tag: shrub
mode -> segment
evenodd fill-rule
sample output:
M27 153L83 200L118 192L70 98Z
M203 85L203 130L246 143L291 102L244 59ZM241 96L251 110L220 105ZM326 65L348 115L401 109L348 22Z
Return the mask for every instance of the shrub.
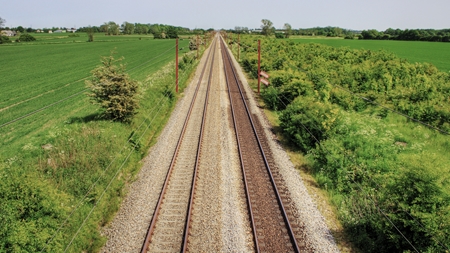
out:
M121 64L117 65L124 58L114 59L113 55L113 51L109 57L102 57L102 65L99 66L92 71L92 79L86 81L87 86L89 87L92 92L87 95L92 98L93 102L98 104L105 109L104 116L115 121L129 122L134 114L138 106L136 95L138 88L137 82L131 79L125 71L125 66Z
M292 140L305 152L316 146L317 141L321 141L325 139L330 135L331 135L335 127L339 124L340 118L340 111L338 107L330 103L324 103L317 101L310 97L298 97L283 111L280 117L280 125L289 138Z
M0 44L9 43L13 42L8 38L10 37L4 36L0 36Z
M34 41L37 39L32 36L33 35L27 34L24 34L20 35L20 36L18 40L20 42L29 42Z

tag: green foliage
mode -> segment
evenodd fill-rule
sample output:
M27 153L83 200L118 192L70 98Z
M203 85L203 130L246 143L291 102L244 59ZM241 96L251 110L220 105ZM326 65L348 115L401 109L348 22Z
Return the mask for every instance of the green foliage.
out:
M311 170L320 186L328 190L339 212L339 217L356 246L364 252L407 252L412 250L408 240L421 252L443 252L450 247L450 193L449 166L450 139L446 136L412 122L383 108L375 106L370 101L374 101L432 125L448 131L450 124L450 75L439 70L431 64L411 63L385 51L357 50L338 48L315 44L296 44L274 39L262 39L262 69L270 74L270 86L263 89L262 96L266 106L274 110L279 110L280 127L287 138L306 154L311 163ZM244 44L241 56L243 68L255 79L256 54L251 48L256 46L254 37L243 37L240 42Z
M17 41L20 42L29 42L34 41L37 39L31 35L27 33L25 34L20 35L20 36Z
M0 36L0 44L4 44L13 42L9 39L9 38L8 36Z
M285 38L285 35L282 33L277 32L276 31L275 36L277 39L281 39Z
M87 37L81 34L79 43L72 43L73 39L55 34L36 34L38 41L32 45L24 43L11 47L0 47L2 59L9 63L0 69L2 80L2 91L0 95L0 125L86 89L82 82L98 63L98 55L107 54L116 46L125 59L131 75L141 83L139 101L140 108L130 124L123 124L102 120L98 116L98 108L90 103L88 97L79 95L30 117L0 128L0 252L63 252L66 247L95 204L95 208L67 252L98 252L105 241L99 230L109 221L117 210L123 196L123 187L132 182L139 168L139 163L165 124L178 96L170 100L161 95L164 87L174 84L174 74L173 53L161 54L174 47L171 41L126 39L127 36L113 37L96 34L96 39L104 43L85 43ZM195 67L196 61L180 72L180 90L182 91L189 76ZM101 200L101 195L120 167L119 176L114 179ZM84 200L85 194L98 178L97 184ZM52 148L44 151L43 144L51 144ZM60 231L55 233L67 218L69 218ZM133 150L134 143L140 146L140 150ZM181 41L181 46L186 47L189 42ZM79 208L75 209L80 200L84 201ZM145 127L137 128L143 121ZM153 59L158 56L157 65ZM128 140L134 130L134 136ZM129 160L124 160L130 153Z
M137 82L131 79L125 71L125 65L116 65L124 58L114 59L113 53L108 57L102 57L102 64L92 71L93 76L91 80L87 80L86 83L91 91L89 95L95 103L99 104L105 111L106 118L116 121L126 122L130 122L138 107L138 103L136 97L138 90L138 86Z
M298 145L305 152L316 146L316 143L321 141L331 134L340 121L339 108L333 104L316 101L310 97L298 97L283 111L280 117L280 126L290 139Z

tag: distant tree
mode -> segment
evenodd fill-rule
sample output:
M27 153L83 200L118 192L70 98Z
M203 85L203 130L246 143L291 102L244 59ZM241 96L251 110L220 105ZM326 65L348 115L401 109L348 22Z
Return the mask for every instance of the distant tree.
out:
M31 35L26 33L27 34L24 34L20 35L20 36L17 41L20 42L29 42L34 41L37 39L35 38Z
M89 26L90 27L86 28L86 32L88 36L88 42L93 42L94 40L94 30L93 28Z
M269 36L273 34L275 29L274 30L273 24L270 20L266 19L262 19L262 24L261 26L262 30L262 34L266 36Z
M106 34L108 34L108 30L109 28L108 23L104 23L104 24L100 26L100 30Z
M178 33L176 28L172 26L169 26L167 30L167 37L170 38L178 38Z
M26 32L31 33L35 31L33 28L30 27L26 29Z
M6 20L0 17L0 28L2 28L6 22Z
M122 25L122 26L124 34L128 34L129 35L134 34L135 29L135 25L131 23L125 22Z
M19 26L15 29L18 31L22 33L26 30L21 26Z
M111 20L108 24L108 35L119 35L120 31L120 26L114 22L112 21Z
M113 51L109 57L102 57L102 65L95 68L92 72L92 77L90 80L86 80L86 84L91 91L87 96L91 97L94 104L98 104L105 110L104 114L106 118L116 121L125 122L130 122L138 107L136 95L138 91L138 86L137 82L131 79L125 71L125 66L121 64L117 64L124 58L114 59L113 55L116 53Z
M0 36L0 44L11 43L12 41L8 38L10 37L4 36Z
M292 33L292 27L289 23L285 23L284 25L285 35L286 38L289 38Z

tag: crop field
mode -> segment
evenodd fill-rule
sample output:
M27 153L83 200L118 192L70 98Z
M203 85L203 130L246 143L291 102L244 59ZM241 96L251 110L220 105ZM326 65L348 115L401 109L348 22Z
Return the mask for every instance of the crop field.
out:
M98 42L91 43L67 42L68 36L57 35L36 37L42 39L32 44L24 44L0 47L3 63L0 73L2 77L0 84L1 89L0 98L0 125L4 124L36 110L70 96L82 92L80 94L64 102L53 108L21 121L1 128L0 132L4 137L1 142L2 146L10 146L29 134L34 131L38 131L44 122L48 125L53 125L52 121L80 117L94 113L95 109L87 102L87 98L82 94L85 89L84 80L90 76L90 71L96 66L100 64L100 57L109 55L113 49L117 52L116 57L124 57L124 62L131 77L141 81L148 75L159 69L174 58L174 40L157 40L149 39L139 40L139 37L119 36L97 36ZM87 41L85 37L74 37L78 40ZM187 40L181 41L181 45L188 44ZM54 41L50 45L45 41Z
M397 41L375 40L347 40L339 38L311 37L302 36L300 37L292 37L292 40L298 43L319 43L337 47L347 47L356 49L377 50L383 50L394 53L401 58L406 59L411 62L419 62L421 63L426 62L431 63L442 71L449 72L450 70L450 43L423 42L421 41Z
M0 71L0 181L0 251L11 250L15 252L66 252L98 251L104 241L99 232L99 227L107 223L119 206L125 185L129 183L139 169L141 160L165 124L179 96L174 93L175 40L155 40L150 36L106 36L96 34L92 43L86 43L87 36L70 37L66 34L36 35L37 41L30 43L14 43L0 46L2 60ZM126 72L139 83L140 90L138 99L140 107L131 123L125 124L102 119L99 106L91 104L86 94L85 80L89 78L93 69L101 64L101 56L109 56L112 50L116 51L115 58L124 57L122 63L126 65ZM181 53L183 66L180 70L180 86L182 91L196 65L192 52L182 55L187 52L188 40L180 40Z

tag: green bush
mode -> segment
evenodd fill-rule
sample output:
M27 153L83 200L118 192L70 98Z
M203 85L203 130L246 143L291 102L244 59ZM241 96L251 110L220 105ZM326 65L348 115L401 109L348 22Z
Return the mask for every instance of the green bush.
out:
M35 41L36 39L36 38L29 34L22 34L18 39L19 42L28 42Z
M10 37L4 36L0 36L0 44L1 44L11 43L12 41L8 38Z
M92 71L92 79L85 82L91 91L88 95L92 98L93 102L100 105L105 110L104 114L106 118L116 121L126 122L130 122L138 107L136 96L138 89L137 82L131 79L125 71L125 66L121 64L117 65L123 58L116 60L112 55L108 57L102 57L102 64L104 65L99 66Z
M290 139L298 145L305 152L315 147L318 141L322 141L332 134L335 127L339 125L340 119L340 111L338 107L330 103L325 103L317 101L310 97L298 97L284 110L280 116L280 126Z

